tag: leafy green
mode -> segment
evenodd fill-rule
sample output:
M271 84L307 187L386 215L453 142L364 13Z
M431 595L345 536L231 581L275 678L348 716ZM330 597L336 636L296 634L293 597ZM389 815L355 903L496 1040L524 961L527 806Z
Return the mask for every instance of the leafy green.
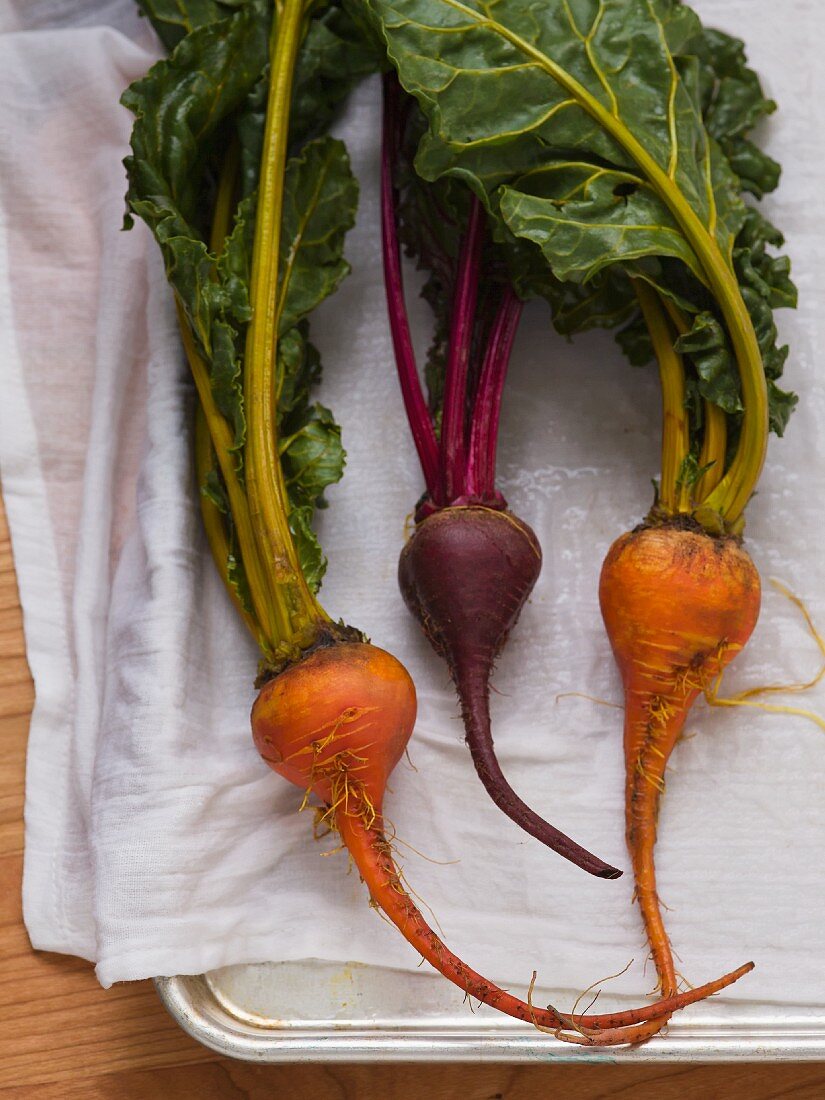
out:
M712 313L703 312L696 315L692 329L676 341L677 350L690 356L696 367L699 383L699 393L719 406L731 416L742 411L740 389L736 375L729 370L731 353L727 337L721 324Z
M243 5L246 0L137 0L141 12L149 19L167 50L172 50L185 35L200 27L226 18L234 9Z
M309 143L300 155L289 161L285 181L281 237L281 266L278 310L280 335L285 334L332 293L350 269L343 257L344 234L353 226L358 197L358 186L351 172L345 148L342 142L329 138L322 138Z
M780 166L746 136L762 119L776 111L776 103L764 96L757 74L747 66L744 42L717 30L704 28L690 46L700 63L700 96L703 114L708 131L720 145L745 190L760 198L766 193L775 189L779 182Z
M768 383L771 427L782 430L794 400L774 386L788 351L777 346L772 310L796 302L787 260L769 254L782 237L742 199L746 190L758 196L776 185L779 167L748 138L754 126L776 108L749 67L740 41L702 26L696 14L677 0L564 0L551 4L510 0L363 0L404 87L416 97L430 125L418 146L416 168L426 180L462 180L487 204L509 253L514 284L521 295L538 294L550 300L557 327L568 335L595 326L621 327L620 341L635 363L646 361L652 348L641 330L631 279L644 278L684 313L692 329L682 342L701 394L726 409L735 435L741 407L736 359L694 235L685 230L685 206L714 240L738 282L754 325Z
M248 257L251 246L253 209L248 198L239 206L234 227L220 264L207 247L200 186L207 150L227 118L240 108L267 63L267 29L260 5L251 5L233 17L201 27L184 37L169 59L158 62L145 77L129 87L121 100L137 117L131 137L132 155L125 160L128 179L127 203L146 222L160 245L167 273L209 367L216 403L233 428L235 447L240 453L245 434L241 375L242 325L249 319Z
M560 161L520 177L513 185L503 185L498 192L499 209L505 224L516 237L532 241L540 247L557 278L585 284L606 267L651 255L672 257L682 261L701 282L702 274L694 252L660 198L635 174L586 163Z
M383 59L375 42L366 37L355 23L349 11L337 0L318 11L310 23L298 57L293 87L290 123L290 143L293 152L309 139L326 131L338 108L353 88L366 76L376 71ZM249 96L246 106L237 119L236 129L241 149L241 190L245 195L257 187L266 109L267 82L263 78Z
M243 386L243 363L250 308L250 275L257 197L256 188L267 83L270 6L265 0L171 2L148 0L143 6L166 43L177 42L171 54L125 92L123 102L135 115L131 156L126 159L129 208L146 222L160 245L167 274L209 371L214 402L231 427L238 474L243 481L243 448L246 432ZM336 288L349 269L343 258L344 236L354 222L358 191L343 144L326 136L308 142L308 135L322 129L347 91L375 62L375 53L358 44L353 24L339 6L329 6L312 19L300 54L291 132L293 153L285 170L278 299L279 339L276 378L276 415L291 523L302 569L313 590L319 585L326 563L311 526L315 508L324 506L324 489L341 477L345 460L339 430L329 409L310 401L310 392L321 377L320 357L308 339L307 315ZM210 232L219 170L234 155L239 163L236 191L240 195L229 232L216 253L210 249ZM246 581L221 476L215 468L201 489L225 514L230 555L226 574L244 604Z

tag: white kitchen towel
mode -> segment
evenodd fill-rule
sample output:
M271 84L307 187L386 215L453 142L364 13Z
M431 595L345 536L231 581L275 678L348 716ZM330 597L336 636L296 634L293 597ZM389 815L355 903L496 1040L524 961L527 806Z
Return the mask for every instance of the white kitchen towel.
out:
M127 1L12 4L0 21L0 461L37 699L30 736L26 800L25 918L34 946L94 959L102 984L157 974L193 973L236 962L317 958L415 969L419 957L367 907L366 892L340 855L323 859L297 792L261 765L248 732L256 657L217 579L201 534L190 457L191 394L159 255L144 226L121 232L129 114L117 105L121 90L159 55L154 38ZM448 678L403 607L394 578L406 520L422 488L398 395L383 304L378 225L378 84L369 81L355 95L339 125L361 183L360 219L347 244L354 273L312 322L326 365L321 397L339 415L349 456L347 472L319 523L330 566L321 596L331 614L356 624L407 664L418 686L420 713L410 757L394 774L386 808L401 838L449 867L406 855L406 875L438 916L448 942L474 966L516 989L537 966L544 983L572 991L638 960L610 990L638 998L650 985L630 876L611 883L590 879L519 831L491 804L472 771ZM657 464L658 393L654 372L630 369L605 333L566 343L553 335L545 306L528 307L515 349L502 426L501 485L513 508L535 527L546 555L542 577L496 672L493 718L503 768L528 803L602 856L623 866L621 713L568 691L616 702L621 694L596 603L599 566L610 541L645 513ZM823 873L825 736L805 719L698 707L673 759L658 848L662 896L683 972L698 983L753 957L759 968L729 994L740 1002L823 1003ZM821 214L823 70L816 52L825 27L821 5L804 0L700 0L705 19L748 36L750 55L783 108L768 130L768 147L785 165L784 183L765 209L785 229L801 294L800 311L779 318L792 350L786 379L803 397L784 441L772 440L766 474L749 512L748 544L764 577L777 575L805 598L815 619L825 627L825 557L818 542L825 485L825 392L819 360L825 332L820 302L825 236ZM768 588L757 634L729 677L730 688L810 677L822 660L795 608ZM410 296L419 342L426 336L427 311ZM825 713L821 688L804 701Z

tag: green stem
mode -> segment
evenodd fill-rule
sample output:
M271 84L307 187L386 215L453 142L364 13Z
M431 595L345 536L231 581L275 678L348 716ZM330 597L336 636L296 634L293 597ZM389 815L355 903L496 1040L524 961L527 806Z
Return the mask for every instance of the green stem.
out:
M690 447L689 432L686 410L686 390L684 364L681 356L675 351L673 333L659 296L645 281L636 278L633 283L651 339L659 367L662 396L663 423L662 432L662 464L658 506L670 516L690 511L689 494L680 477Z
M224 515L215 503L202 490L209 472L214 469L216 457L203 407L198 402L195 425L195 465L201 512L208 543L216 566L227 591L243 621L262 651L266 653L270 649L264 632L255 615L244 607L236 589L230 579L228 565L231 554Z
M273 644L279 638L274 629L274 610L269 599L269 586L259 556L246 498L238 477L233 452L233 439L229 425L216 406L212 392L208 367L198 350L182 304L176 297L179 325L186 355L195 384L199 400L226 487L229 504L249 585L254 614L264 631L262 647L265 657L273 656Z
M622 121L598 100L578 81L548 56L499 22L457 0L441 0L448 6L498 34L531 59L574 98L637 163L656 192L671 212L694 250L722 312L735 353L741 381L744 410L740 439L736 455L727 473L706 502L731 525L740 518L756 486L765 459L768 431L768 399L762 359L753 325L742 297L736 277L723 256L716 240L699 218L669 174L657 162Z
M244 374L244 395L248 427L245 457L245 473L251 518L259 552L276 585L275 599L280 640L288 647L302 648L313 641L319 626L330 620L306 584L288 523L288 499L277 445L275 390L277 343L278 284L284 173L287 153L289 116L295 65L304 29L305 0L284 0L277 8L271 36L269 92L257 206L251 282L252 318L247 335Z
M226 238L229 236L235 199L235 192L240 159L240 150L237 138L233 137L225 156L219 177L210 235L210 250L216 258L220 258L225 246Z

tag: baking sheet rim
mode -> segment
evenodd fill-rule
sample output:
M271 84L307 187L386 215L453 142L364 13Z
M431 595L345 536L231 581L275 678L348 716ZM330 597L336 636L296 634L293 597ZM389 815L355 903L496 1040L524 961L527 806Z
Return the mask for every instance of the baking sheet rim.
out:
M756 1028L753 1020L671 1023L666 1037L654 1039L640 1047L596 1050L555 1042L527 1027L515 1029L480 1025L477 1030L445 1028L434 1022L415 1028L369 1028L345 1025L320 1029L288 1021L263 1028L233 1016L218 1002L204 975L154 978L160 1000L182 1029L203 1045L223 1055L250 1062L271 1063L306 1061L329 1062L541 1062L564 1063L746 1062L825 1061L825 1017L802 1017L797 1010L778 1010L775 1018Z

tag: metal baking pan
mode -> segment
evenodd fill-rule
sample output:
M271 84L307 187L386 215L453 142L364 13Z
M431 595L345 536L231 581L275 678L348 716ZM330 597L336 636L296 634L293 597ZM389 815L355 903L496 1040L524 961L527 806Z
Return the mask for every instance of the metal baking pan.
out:
M484 1007L472 1011L451 986L438 976L366 966L305 962L231 966L202 975L156 978L156 987L165 1006L185 1031L209 1048L231 1057L262 1063L302 1061L353 1062L391 1061L510 1062L704 1062L824 1060L825 1056L825 1009L747 1004L718 997L678 1014L664 1035L636 1048L596 1050L569 1045ZM536 990L535 1003L573 1003L570 991Z

